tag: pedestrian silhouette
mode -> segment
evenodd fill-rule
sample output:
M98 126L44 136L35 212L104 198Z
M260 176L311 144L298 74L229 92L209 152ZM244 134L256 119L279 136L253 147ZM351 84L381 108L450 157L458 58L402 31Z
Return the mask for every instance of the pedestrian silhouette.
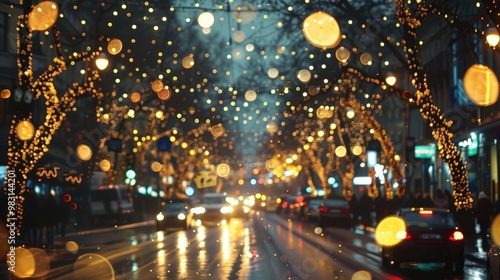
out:
M484 192L480 192L476 207L476 220L480 228L480 235L482 240L482 244L483 248L487 250L489 246L488 233L491 223L493 212L493 206L491 201Z

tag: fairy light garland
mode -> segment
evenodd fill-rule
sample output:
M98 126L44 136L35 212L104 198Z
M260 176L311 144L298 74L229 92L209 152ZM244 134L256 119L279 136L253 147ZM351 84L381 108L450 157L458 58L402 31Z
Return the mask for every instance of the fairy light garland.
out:
M88 68L84 70L89 74L83 84L73 83L69 89L59 97L54 84L54 79L68 69L67 65L75 65L79 61L89 62L100 53L96 52L85 52L68 57L66 61L61 55L53 59L54 64L48 66L46 70L35 79L32 62L33 62L32 43L33 35L30 29L26 28L27 16L21 14L18 21L17 29L18 33L17 42L18 53L19 57L17 61L18 73L18 88L24 88L33 93L32 103L44 97L45 101L46 113L43 123L35 130L32 140L24 141L16 137L16 127L20 121L33 122L33 115L30 111L25 117L18 114L13 114L8 140L8 169L16 170L21 176L17 178L16 200L20 202L16 205L16 217L19 223L15 234L19 235L22 224L24 195L26 191L26 184L29 172L34 168L36 164L48 150L53 136L61 125L69 111L73 109L76 103L76 97L89 92L94 98L99 98L103 95L95 88L94 82L100 79L99 71ZM20 31L25 29L29 31L24 37L20 39ZM25 50L21 45L21 40L25 40ZM61 44L55 44L59 49ZM63 53L58 49L58 54Z

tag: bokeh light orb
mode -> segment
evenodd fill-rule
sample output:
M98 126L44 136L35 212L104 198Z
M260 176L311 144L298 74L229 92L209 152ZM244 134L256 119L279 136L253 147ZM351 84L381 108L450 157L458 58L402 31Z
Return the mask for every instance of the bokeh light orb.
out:
M133 92L132 92L130 96L130 100L134 103L135 103L139 102L141 98L141 94L139 92L135 91Z
M268 71L268 76L272 79L276 78L279 74L279 70L275 68L270 68Z
M91 159L92 155L92 151L90 147L87 145L85 144L81 144L77 146L76 153L78 157L79 158L84 161L87 161Z
M305 69L300 69L297 75L297 77L301 82L306 83L310 81L311 77L311 72L309 70Z
M34 126L30 121L24 120L25 121L20 121L17 125L15 131L17 136L20 140L25 141L31 140L34 136L34 132L35 130Z
M276 133L278 130L278 125L274 122L272 122L266 125L266 127L267 131L272 134Z
M39 248L28 248L29 251L33 257L34 263L34 271L31 277L35 279L44 277L48 275L50 268L50 262L51 262L50 258L47 253L43 250Z
M274 160L275 159L271 159L266 161L266 169L271 172L272 171L274 171L277 167L279 165L278 161Z
M185 69L189 69L193 67L195 63L193 56L194 55L191 55L184 57L182 61L182 65Z
M346 48L342 46L343 47L338 48L335 53L337 60L341 62L345 62L349 59L350 55L350 51Z
M255 9L251 3L247 2L239 2L232 11L232 15L236 20L239 23L248 23L252 21L256 17L256 13Z
M361 147L359 144L357 144L355 145L351 148L352 153L356 156L359 156L363 151L362 145Z
M213 14L210 12L204 12L199 15L197 20L199 25L203 28L208 28L212 27L215 22L215 18Z
M110 170L111 168L111 164L109 160L105 159L104 159L99 162L99 166L103 172L104 170L105 172Z
M21 247L16 247L14 250L15 257L11 263L10 259L7 255L7 264L10 269L11 266L13 270L11 273L15 275L16 277L21 278L30 278L34 275L35 271L35 259L32 253L28 249Z
M216 169L217 175L221 177L227 177L229 174L231 169L229 165L225 163L222 163L218 165Z
M90 279L95 280L108 280L115 279L115 273L113 268L110 262L104 257L98 254L92 254L88 253L81 256L76 260L73 266L73 273L71 279L80 280L86 280Z
M215 137L219 137L224 135L225 131L224 127L223 126L219 124L220 125L216 125L212 126L211 130L211 134Z
M7 99L11 96L11 91L8 89L3 89L0 93L0 98Z
M360 57L360 61L363 65L367 66L372 65L372 56L368 53L362 53Z
M65 247L66 251L70 253L75 254L79 251L79 245L74 241L68 241L67 243L66 241Z
M156 80L151 83L151 89L152 87L153 91L158 92L165 87L164 86L164 85L162 81L160 80Z
M233 33L233 40L238 43L240 43L244 41L246 36L245 37L245 33L241 30L238 30Z
M170 99L171 95L171 92L169 88L167 87L164 88L157 92L158 98L162 100L166 100Z
M255 101L257 97L257 92L254 90L251 89L246 91L244 97L245 95L245 100L246 100L250 102Z
M316 47L321 48L334 48L340 43L341 39L341 33L339 24L333 16L327 13L322 11L317 12L313 13L306 18L303 23L303 27L302 31L305 38L309 43Z
M42 1L35 6L28 16L28 26L31 30L38 31L43 31L47 30L53 26L57 20L59 13L58 5L52 1Z
M377 226L375 230L375 240L379 245L386 246L393 246L402 241L397 237L398 232L405 231L406 227L404 220L402 218L395 216L388 216L381 221Z
M496 245L500 246L500 215L497 215L493 220L491 225L490 228L490 235L492 240Z
M110 55L115 55L120 53L123 47L121 40L114 38L116 39L113 39L109 42L107 47L108 53L112 54Z
M156 161L151 164L151 169L155 172L159 172L161 169L161 163Z
M498 79L495 73L487 66L479 64L474 64L465 73L463 81L465 92L468 98L475 104L479 106L489 106L497 102L499 93L499 84Z
M372 276L370 272L362 270L356 272L352 275L351 280L372 280Z
M335 155L339 157L343 157L347 154L347 150L345 146L339 146L337 147L336 147L335 151Z
M320 91L320 88L317 86L309 86L308 89L308 94L312 96L313 96L317 95Z

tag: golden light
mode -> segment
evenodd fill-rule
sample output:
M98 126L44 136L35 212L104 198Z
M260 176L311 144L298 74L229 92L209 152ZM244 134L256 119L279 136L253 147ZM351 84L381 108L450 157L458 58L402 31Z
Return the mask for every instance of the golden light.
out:
M494 48L497 46L500 41L500 36L497 29L495 27L491 27L487 29L486 34L486 40L489 45Z
M20 140L25 141L31 140L34 136L34 132L35 130L34 126L30 121L24 120L25 121L20 121L17 125L15 130L17 136Z
M372 56L368 53L362 53L360 57L360 61L363 65L367 66L372 65Z
M199 15L197 20L199 25L203 28L208 28L212 27L215 22L215 18L213 14L209 12L204 12Z
M134 103L135 103L139 102L141 98L141 94L139 92L135 91L133 92L132 92L130 96L130 100Z
M223 126L219 124L220 125L216 125L212 126L211 130L210 130L212 135L215 137L219 137L223 135L225 132L225 130Z
M14 250L15 256L14 267L8 260L7 263L8 267L13 267L12 274L19 278L30 278L34 275L35 271L35 260L33 254L27 249L20 247L16 247Z
M68 241L65 245L65 249L70 253L75 254L77 253L79 249L79 245L76 242L72 241Z
M250 89L245 92L245 99L250 102L255 101L257 97L257 94L255 90Z
M151 87L153 91L158 92L164 88L164 85L162 81L160 80L156 80L151 83Z
M47 30L53 26L57 20L59 13L58 5L52 1L42 1L34 7L32 11L28 14L28 27L32 30L39 31L43 31Z
M337 148L336 146L335 152L336 156L340 157L344 157L347 153L347 150L345 146L338 146Z
M499 91L499 84L498 79L495 73L487 66L479 64L475 64L470 67L465 73L463 81L465 92L468 98L475 104L479 106L488 106L493 104L497 102Z
M184 57L182 61L182 65L185 69L189 69L193 67L195 63L194 60L193 56L191 55Z
M164 115L164 113L163 112L158 110L158 111L155 112L155 116L157 119L161 119Z
M320 11L314 13L310 15L304 20L303 25L303 33L306 40L314 46L320 48L334 48L340 43L341 39L341 33L339 25L336 20L333 16L325 12Z
M500 215L497 215L493 220L491 225L490 228L490 235L492 240L495 244L500 246Z
M166 100L170 99L171 95L171 92L169 88L167 87L162 88L160 91L157 92L158 98L162 100Z
M406 226L404 221L402 218L395 216L390 216L383 219L377 226L375 230L375 240L379 245L386 246L393 246L401 242L401 238L397 238L397 234L406 230Z
M100 70L102 70L106 69L109 64L109 60L106 55L105 53L100 53L96 59L95 58L95 63L96 67Z
M267 160L266 163L266 168L268 171L272 171L275 170L279 163L276 160L272 159L271 160Z
M309 70L305 69L302 69L298 72L297 77L301 82L306 83L310 81L311 77L311 72Z
M396 84L397 80L397 78L393 75L395 74L389 73L388 73L385 79L385 81L388 85L393 86Z
M108 52L112 55L116 55L116 54L120 53L123 47L121 40L114 38L116 39L112 39L108 44L107 48Z
M220 164L219 164L216 169L217 175L221 177L227 177L229 175L230 171L231 170L229 165L224 163Z
M354 110L351 109L347 111L346 114L347 118L352 119L355 115L355 114Z
M353 146L351 150L352 150L352 152L355 156L359 156L363 151L362 145L361 147L359 144L357 144Z
M161 163L156 161L151 164L151 169L155 172L159 172L161 169Z
M361 270L356 272L352 275L351 280L372 280L372 276L370 272L369 271L365 271Z
M344 47L343 46L339 48L338 48L335 53L337 60L339 60L341 62L345 62L349 59L350 55L350 51Z
M50 258L47 253L43 250L39 248L28 248L29 251L33 257L34 263L34 272L31 276L31 278L35 278L33 279L40 278L45 276L49 273L50 267L50 262L51 262Z
M78 157L79 158L84 161L90 160L92 156L92 151L90 147L85 144L81 144L77 146L76 153Z
M100 167L102 171L106 171L110 170L111 166L111 164L109 160L105 159L104 159L99 162L99 167Z
M109 261L104 257L98 254L93 254L89 253L81 256L76 260L73 266L73 272L72 279L78 280L82 279L115 279L115 273L113 267Z
M273 79L277 77L279 74L279 70L275 68L270 68L268 71L268 76Z
M266 125L266 127L267 131L272 134L276 133L278 130L278 125L274 122L272 122Z
M0 92L0 97L4 99L8 99L11 95L11 91L9 89L5 89Z

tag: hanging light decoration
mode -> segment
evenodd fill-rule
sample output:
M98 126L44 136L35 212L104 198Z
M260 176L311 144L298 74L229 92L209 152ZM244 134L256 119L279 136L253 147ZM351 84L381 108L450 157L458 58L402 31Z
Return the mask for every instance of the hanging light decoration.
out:
M486 40L489 45L494 48L495 48L500 41L500 36L497 29L495 27L491 27L487 29L486 34Z
M121 52L122 48L123 48L123 44L122 44L121 40L117 39L112 39L108 44L107 50L111 55L115 55Z
M34 126L30 121L24 120L25 121L20 121L16 127L15 130L17 136L20 140L25 141L31 140L34 136Z
M105 53L100 53L96 59L95 61L96 67L100 70L102 70L106 69L109 64L109 61Z

